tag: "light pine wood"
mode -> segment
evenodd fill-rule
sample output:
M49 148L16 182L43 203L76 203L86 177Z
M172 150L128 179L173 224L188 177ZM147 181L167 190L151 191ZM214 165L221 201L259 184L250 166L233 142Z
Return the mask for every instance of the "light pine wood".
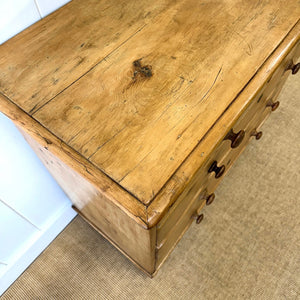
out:
M115 51L146 26L155 16L171 6L173 1L151 2L143 0L135 1L120 0L116 3L106 0L72 0L72 2L33 25L4 44L0 45L0 68L1 72L0 85L0 91L15 102L27 112L32 113L70 86L108 56Z
M201 209L205 204L205 197L208 196L206 191L203 187L205 187L206 182L202 183L204 185L199 187L199 182L197 182L189 188L187 188L187 192L184 191L181 195L179 199L175 202L176 206L171 208L168 212L168 215L163 218L157 225L157 235L156 244L157 248L160 248L169 234L172 230L174 226L186 212L188 206L189 207L190 203L195 201L196 197L199 204L199 208L201 205Z
M257 131L270 113L270 109L266 105L271 98L274 102L287 77L286 75L282 76L277 76L278 72L282 74L282 68L280 67L270 81L263 87L255 98L253 98L250 104L233 126L234 132L238 132L240 130L244 130L245 134L244 138L240 145L235 149L230 148L231 142L227 140L221 141L219 146L211 153L210 158L201 167L190 183L180 195L176 201L169 209L167 214L157 225L157 247L160 248L164 242L167 236L181 216L185 214L186 207L197 197L204 199L215 190L221 179L216 179L214 173L207 175L207 171L214 160L218 161L218 165L225 165L226 170L223 176L225 175L251 139L253 130L257 129ZM295 46L293 50L280 66L284 66L285 62L289 61L291 57L294 57L297 50Z
M85 219L128 257L150 275L154 274L192 222L191 216L204 206L203 196L213 192L221 180L214 178L214 173L208 174L209 165L215 160L226 166L226 173L252 138L251 131L258 130L271 111L267 103L275 100L290 71L286 71L291 62L298 63L300 30L300 1L240 1L155 0L150 3L143 1L116 1L74 0L67 5L0 46L0 110L15 122L41 159L72 200L77 210ZM230 130L236 131L245 130L244 140L235 150L230 147L231 141L223 140Z
M163 262L169 255L186 231L190 227L191 223L195 221L194 219L197 215L198 210L202 208L204 204L202 197L195 197L191 202L186 210L182 214L175 224L174 224L172 229L161 243L157 245L156 262L156 270L161 266Z
M155 250L153 248L154 243L154 239L150 239L151 245L151 255L150 262L147 269L148 260L145 256L142 261L140 265L134 256L129 256L127 252L122 248L113 240L112 240L110 236L105 234L98 226L93 223L91 219L82 213L82 211L73 206L73 209L91 226L98 232L114 246L124 255L131 261L142 271L151 278L155 276L158 270L153 264L153 262L156 263L156 257L153 261L153 257L154 253L156 254ZM150 235L152 237L155 235ZM155 234L155 230L154 233Z
M53 99L40 108L41 99L37 96L30 100L31 106L36 107L32 112L35 119L107 174L146 205L150 202L227 107L238 94L298 20L300 13L298 1L290 1L288 7L285 1L262 1L256 4L251 1L201 2L197 0L186 0L175 3L164 10L146 26L130 38L120 38L124 43L99 63L88 72L88 68L79 73L71 72L77 80L67 89L60 88L60 93ZM24 86L35 81L39 86L42 81L31 72L32 77L24 78L22 83L17 84L11 79L17 74L7 71L1 90L13 100L17 92L22 95ZM36 72L50 72L52 77L56 78L53 66L58 66L54 59L50 59L50 63L42 66L34 65ZM139 59L142 67L151 66L153 75L148 77L141 71L134 69L133 62ZM89 11L101 11L99 19L109 22L105 15L111 13L91 4ZM60 10L73 17L79 9L70 5ZM59 26L56 19L55 27L71 36L75 33L66 30L65 22ZM56 47L55 52L58 57L69 57L61 49ZM113 19L109 25L113 28L121 26L121 22L114 24ZM100 24L95 24L90 28L83 28L79 33L93 29ZM27 106L18 100L14 100L28 112ZM151 180L139 180L146 177L151 172ZM120 11L119 4L109 8ZM58 41L50 42L50 46L54 47ZM65 20L64 16L58 16L58 20ZM60 39L66 36L55 33ZM128 30L124 24L121 32ZM126 15L130 18L131 10ZM97 19L91 15L90 20Z
M262 87L266 85L269 80L271 80L274 73L277 69L285 70L292 59L289 54L290 52L294 53L293 60L297 63L299 56L300 22L298 22L293 29L268 60L262 66L253 79L248 84L228 108L215 125L210 129L202 140L183 163L171 177L148 207L148 223L150 227L158 222L164 215L167 210L179 196L182 191L187 187L199 168L205 163L220 141L222 141L231 127L232 129L236 120L240 117L250 104L252 99L257 97ZM280 81L281 77L278 79L277 84ZM286 74L291 74L289 70ZM297 51L293 50L297 48Z
M278 69L268 84L264 86L258 95L252 101L241 117L236 122L233 127L238 129L243 128L246 132L242 143L235 149L230 149L230 143L223 140L217 148L211 155L211 157L200 169L188 186L179 197L176 201L169 209L167 214L157 225L157 235L156 246L157 252L156 269L158 269L166 259L184 234L200 211L205 205L205 198L217 188L221 180L215 178L214 173L209 175L206 173L213 160L218 160L219 165L225 165L226 170L223 176L228 172L241 153L244 151L248 143L253 139L252 134L254 130L259 130L272 111L265 104L271 99L275 101L287 77L288 76L277 76L278 72L282 74L282 67L291 57L295 57L299 48L299 44L284 61Z
M272 4L263 3L252 10L253 14L247 13L253 5L251 1L241 7L240 1L221 2L212 9L211 5L201 5L199 1L183 1L161 14L153 25L146 27L70 88L59 95L36 113L34 117L67 143L86 157L112 178L144 203L148 204L213 124L271 53L270 50L276 47L299 18L299 6L295 4L293 12L281 9L286 5L282 0ZM139 74L135 80L132 63L139 58L143 66L151 65L153 76L146 77ZM269 14L278 9L276 18L282 24L271 27L273 21ZM152 173L151 180L139 180L146 177L148 173ZM256 33L255 28L259 25L264 32ZM205 30L194 30L202 25L206 24ZM253 32L246 37L242 38L248 30ZM210 47L202 46L205 40ZM89 82L99 83L90 87ZM78 120L82 126L77 128Z
M137 199L133 197L125 191L118 185L104 174L92 164L81 156L75 151L38 123L31 117L25 113L4 95L0 94L0 101L1 111L7 116L20 128L27 133L46 149L59 158L63 162L86 179L92 184L96 186L106 198L110 200L143 227L147 228L147 212L145 206L140 203Z
M70 168L21 129L18 128L28 143L56 180L73 203L77 212L78 212L95 228L115 245L124 252L124 254L149 274L154 273L155 256L156 228L148 230L144 228L134 220L128 217L124 212L105 197L101 191L90 183L84 178Z

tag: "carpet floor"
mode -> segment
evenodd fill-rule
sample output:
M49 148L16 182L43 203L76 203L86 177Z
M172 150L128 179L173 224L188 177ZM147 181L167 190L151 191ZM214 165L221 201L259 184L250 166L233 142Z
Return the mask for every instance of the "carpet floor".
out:
M269 299L300 299L300 131L300 76L291 76L280 96L281 107L271 115L262 128L264 134L262 139L258 141L253 139L216 191L216 199L212 205L204 209L204 221L199 225L192 225L155 277L151 279L147 277L78 216L73 221L3 295L2 299Z

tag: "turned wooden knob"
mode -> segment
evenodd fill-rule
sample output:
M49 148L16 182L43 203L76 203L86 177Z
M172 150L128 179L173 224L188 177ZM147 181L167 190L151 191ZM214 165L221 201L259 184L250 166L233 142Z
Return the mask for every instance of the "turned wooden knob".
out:
M291 70L293 75L297 73L299 71L300 67L300 63L295 64L292 62L291 62L287 69L287 70Z
M210 205L214 200L215 198L215 194L213 193L209 195L206 199L206 205Z
M197 224L201 223L202 219L203 221L204 215L202 214L198 215L195 215L194 218L196 220L196 224Z
M214 161L210 167L208 171L208 173L216 172L215 173L215 178L219 178L224 174L225 170L225 166L223 165L219 167L217 165L217 161Z
M256 140L259 140L262 136L263 135L262 131L257 132L255 128L251 133L251 136L255 136Z
M279 101L274 102L270 99L267 103L266 107L271 107L271 110L274 111L279 107L280 103Z
M236 148L240 145L243 140L245 135L245 131L244 130L240 130L238 133L234 133L232 129L228 132L228 133L224 139L225 140L231 140L231 148Z

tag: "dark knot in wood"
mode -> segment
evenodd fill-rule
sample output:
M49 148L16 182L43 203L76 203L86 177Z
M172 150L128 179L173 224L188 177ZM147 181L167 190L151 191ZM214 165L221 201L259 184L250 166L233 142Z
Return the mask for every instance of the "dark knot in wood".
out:
M153 73L152 74L152 69L151 65L148 65L142 66L141 61L143 59L138 59L133 62L134 71L133 75L133 79L135 82L138 78L139 77L144 78L142 77L147 78L152 77Z

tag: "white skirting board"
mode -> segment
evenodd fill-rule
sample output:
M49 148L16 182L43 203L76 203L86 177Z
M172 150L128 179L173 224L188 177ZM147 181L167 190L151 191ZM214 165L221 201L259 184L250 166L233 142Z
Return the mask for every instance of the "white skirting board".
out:
M25 247L19 251L18 255L16 255L15 260L6 265L1 265L0 272L0 297L9 287L27 268L45 249L55 238L69 223L76 215L75 211L69 206L65 206L63 210L59 212L55 219L49 226L47 229L38 233L29 239L27 247Z

